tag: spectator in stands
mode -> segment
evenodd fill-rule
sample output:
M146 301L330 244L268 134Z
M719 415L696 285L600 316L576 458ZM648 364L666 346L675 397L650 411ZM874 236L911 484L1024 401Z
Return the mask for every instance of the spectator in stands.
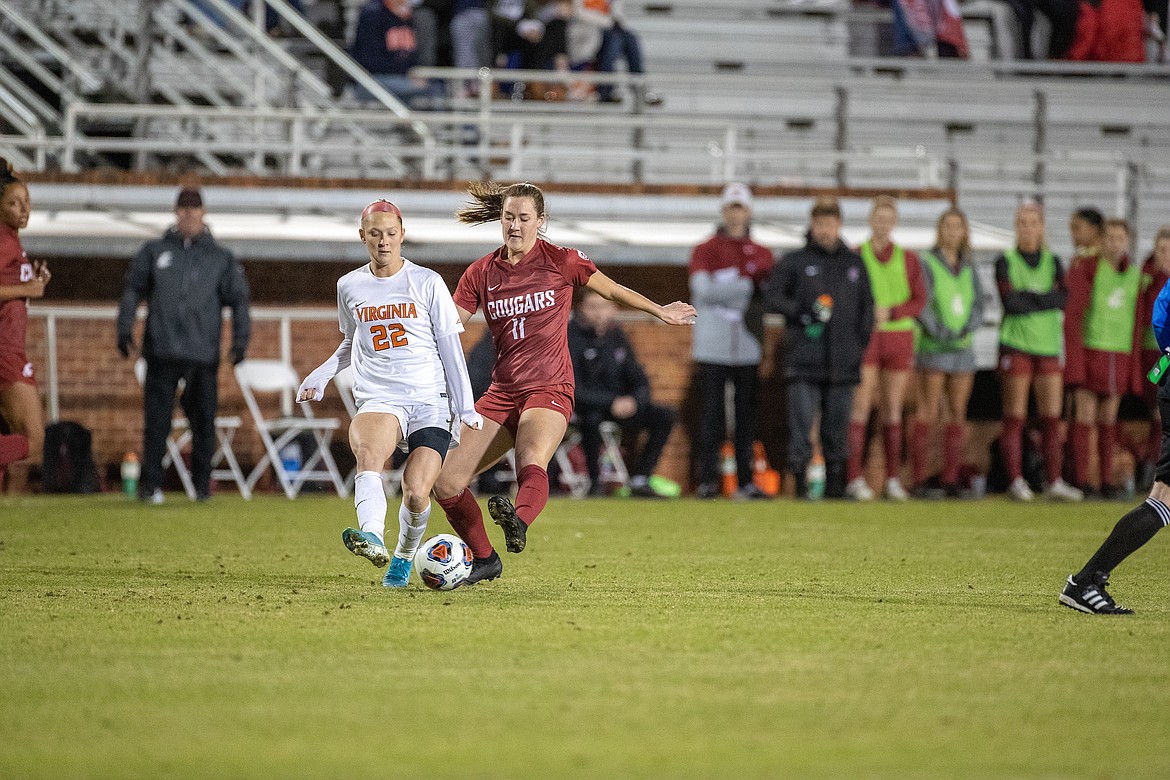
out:
M886 473L883 495L892 500L906 500L908 495L900 479L903 450L903 411L914 361L914 319L922 311L927 299L919 257L892 242L892 233L897 223L896 201L888 195L874 198L869 219L872 237L861 245L859 252L865 264L874 299L875 329L864 354L860 385L854 394L849 431L848 495L855 500L866 501L875 497L864 476L864 467L868 422L874 407L878 407L883 437Z
M380 85L404 103L410 104L417 99L438 97L438 85L408 75L410 70L418 64L417 44L410 0L370 0L361 8L350 53L356 62L367 70ZM373 95L359 84L354 91L358 99L364 101L373 100Z
M941 58L968 58L968 46L958 5L954 0L891 0L894 13L893 38L893 53L898 56L928 56L934 52Z
M1076 209L1070 218L1069 229L1074 248L1074 255L1069 267L1075 266L1080 258L1095 257L1100 253L1105 221L1103 215L1097 208L1089 206Z
M917 317L921 332L917 349L917 391L911 453L915 496L921 498L936 497L936 493L926 489L926 461L932 432L945 396L949 416L943 437L943 466L939 485L944 495L955 498L959 493L958 483L967 430L966 412L974 381L975 359L972 334L983 322L983 290L971 258L968 223L965 214L957 208L950 208L938 218L935 247L922 254L922 274L927 302Z
M796 480L796 497L806 497L806 470L812 454L811 429L815 418L820 415L820 440L826 464L825 493L826 498L845 498L846 479L847 435L854 390L859 381L862 360L874 323L874 301L864 261L840 240L841 212L835 197L819 197L811 210L811 224L806 247L785 255L775 267L764 289L767 310L784 315L787 343L785 373L788 389L789 440L788 465Z
M1001 0L1013 10L1018 24L1019 36L1016 47L1020 57L1024 59L1035 59L1032 38L1036 12L1044 14L1050 23L1049 45L1047 55L1048 59L1059 59L1067 57L1077 35L1079 10L1087 3L1082 0Z
M1146 380L1146 373L1159 361L1161 354L1152 325L1155 299L1170 278L1170 224L1160 228L1155 238L1154 250L1143 265L1138 303L1137 318L1140 334L1136 343L1131 385L1135 392L1143 398L1150 411L1151 422L1145 439L1133 448L1135 456L1135 482L1138 490L1148 490L1153 482L1155 467L1160 454L1161 438L1160 411L1157 402L1157 385Z
M7 466L26 459L29 465L41 464L44 436L44 420L33 367L26 355L26 338L29 301L42 298L51 275L44 262L31 263L20 242L19 231L27 226L31 208L27 185L13 173L7 160L0 157L0 415L9 432L0 436L0 484Z
M1142 4L1139 0L1079 0L1075 18L1075 37L1064 56L1071 60L1079 60L1113 62L1144 62L1146 57L1144 38L1147 26L1147 20Z
M491 56L491 22L488 8L490 0L454 0L452 20L450 26L454 66L458 68L481 68L489 65ZM468 80L463 85L463 92L468 95L478 94L478 81Z
M644 74L640 37L628 25L623 10L623 0L576 0L575 16L583 24L594 25L600 32L600 40L595 70L604 73L614 73L619 60L625 60L627 71L632 74ZM662 104L662 98L655 92L637 87L633 90L634 98L652 106ZM614 91L613 84L601 84L596 88L600 102L620 102Z
M440 64L440 50L450 47L450 24L452 16L453 0L411 0L413 22L417 47L417 66L422 67L432 67Z
M517 67L527 69L568 70L568 62L566 37L567 15L571 8L566 9L559 3L539 3L534 0L496 0L493 10L492 23L493 57L497 68Z
M714 236L693 249L689 267L690 299L698 311L693 338L693 351L703 408L698 437L699 497L712 498L721 493L717 477L720 446L725 435L725 386L730 381L734 389L735 447L739 498L763 498L763 494L751 479L763 324L760 291L774 264L771 251L751 239L752 192L748 186L737 182L726 185L721 194L722 221Z
M1016 215L1016 244L996 259L996 279L1004 313L1001 325L999 366L1003 397L1003 424L1000 439L1000 452L1008 474L1010 496L1021 501L1030 501L1035 497L1022 472L1022 439L1030 392L1034 387L1037 408L1042 424L1043 456L1047 480L1045 493L1054 500L1079 501L1084 497L1080 491L1062 479L1063 440L1060 417L1063 391L1062 370L1063 312L1068 295L1061 262L1045 245L1043 211L1037 203L1025 203L1018 208Z
M674 424L674 414L669 408L652 403L649 380L627 337L615 321L617 310L616 304L585 288L580 294L575 313L568 327L568 341L575 379L575 416L591 482L590 495L603 495L600 458L602 441L600 426L605 421L616 422L631 440L645 432L647 440L639 455L631 460L630 493L640 497L658 497L650 481Z
M1070 269L1067 277L1068 299L1065 309L1064 334L1065 365L1064 383L1075 392L1075 421L1073 426L1071 451L1077 487L1087 493L1089 489L1089 443L1092 432L1096 430L1100 494L1106 498L1116 497L1119 491L1112 481L1113 455L1116 439L1116 425L1121 396L1129 391L1132 381L1131 363L1135 340L1142 330L1137 327L1136 314L1142 268L1129 257L1131 239L1128 223L1121 219L1106 220L1105 236L1100 257L1084 258Z
M210 498L211 459L215 448L215 417L218 405L218 371L220 363L222 311L225 306L232 309L232 333L229 358L233 365L243 361L250 335L249 290L243 269L229 249L216 242L204 222L205 210L199 189L182 189L175 205L176 223L159 239L147 242L133 258L125 278L117 319L117 350L128 358L134 348L133 335L138 303L147 300L148 311L141 352L147 363L144 387L144 428L139 499L156 505L164 502L161 489L166 438L170 435L175 395L180 381L186 383L179 401L189 422L193 438L191 472L198 501Z

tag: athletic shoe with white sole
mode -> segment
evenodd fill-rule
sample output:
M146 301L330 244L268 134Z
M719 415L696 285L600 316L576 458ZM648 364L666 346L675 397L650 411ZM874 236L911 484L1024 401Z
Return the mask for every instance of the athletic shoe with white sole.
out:
M1084 495L1082 491L1066 482L1063 479L1059 478L1046 487L1044 493L1047 498L1058 501L1075 502L1079 502L1084 499Z
M1022 476L1017 478L1009 485L1008 492L1011 497L1016 500L1026 502L1034 500L1034 494L1025 479Z
M1060 603L1075 610L1091 614L1128 615L1133 614L1133 610L1128 609L1117 604L1107 592L1105 588L1109 578L1104 572L1099 572L1094 575L1093 582L1087 585L1078 585L1070 574L1059 598Z
M874 500L876 496L864 478L859 476L848 483L845 492L847 497L855 501L861 502Z
M394 556L390 560L390 564L382 582L383 587L402 588L406 588L409 582L413 562L409 559L405 559Z
M884 494L887 499L900 502L907 501L909 497L904 487L898 478L894 477L888 479L885 485Z
M493 550L492 554L486 558L477 558L473 560L472 570L462 586L471 586L482 580L494 580L502 574L502 562L497 552Z
M516 553L522 552L525 548L527 526L516 514L514 506L509 498L502 496L491 496L488 501L488 510L494 522L502 528L505 538L506 547L509 552Z
M389 562L390 556L383 542L373 532L365 532L351 527L344 530L342 536L343 543L353 554L370 560L376 567L380 568Z

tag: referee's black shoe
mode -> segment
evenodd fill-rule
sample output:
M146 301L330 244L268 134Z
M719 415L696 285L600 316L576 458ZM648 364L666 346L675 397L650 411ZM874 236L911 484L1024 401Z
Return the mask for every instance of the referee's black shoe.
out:
M471 572L462 586L470 586L482 580L494 580L502 574L502 562L497 552L494 549L488 558L474 558Z
M505 537L506 547L509 552L516 553L522 552L525 548L527 526L516 514L514 506L509 498L502 496L491 496L488 501L488 510L494 522L502 528Z
M1075 610L1091 614L1125 615L1133 614L1133 610L1118 605L1106 591L1105 586L1108 582L1108 574L1098 571L1088 585L1078 585L1070 575L1059 597L1060 603Z

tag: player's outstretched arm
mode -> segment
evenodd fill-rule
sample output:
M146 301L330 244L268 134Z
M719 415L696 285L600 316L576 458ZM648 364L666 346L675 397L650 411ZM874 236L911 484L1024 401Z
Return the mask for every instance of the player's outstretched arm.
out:
M458 334L451 334L436 339L436 344L444 370L446 386L452 409L459 417L461 422L476 430L482 429L482 417L475 411L473 394L464 354L460 342Z
M671 325L693 325L697 312L691 304L679 301L673 302L665 306L660 306L639 293L614 281L599 271L591 275L585 286L607 299L636 310L646 312Z
M322 364L305 378L298 391L296 402L301 403L309 401L318 401L322 399L326 387L335 375L349 366L351 361L351 355L352 339L347 336L341 343L337 350Z

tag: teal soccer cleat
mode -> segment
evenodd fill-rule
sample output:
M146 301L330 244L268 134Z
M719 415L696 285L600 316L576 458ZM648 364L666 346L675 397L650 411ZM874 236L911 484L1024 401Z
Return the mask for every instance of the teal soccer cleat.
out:
M347 528L343 531L342 540L346 547L355 555L366 558L377 567L385 566L390 561L390 556L383 542L372 532L365 532L352 528Z
M405 588L409 582L412 566L412 560L396 557L390 558L390 565L383 579L383 587L394 588Z

